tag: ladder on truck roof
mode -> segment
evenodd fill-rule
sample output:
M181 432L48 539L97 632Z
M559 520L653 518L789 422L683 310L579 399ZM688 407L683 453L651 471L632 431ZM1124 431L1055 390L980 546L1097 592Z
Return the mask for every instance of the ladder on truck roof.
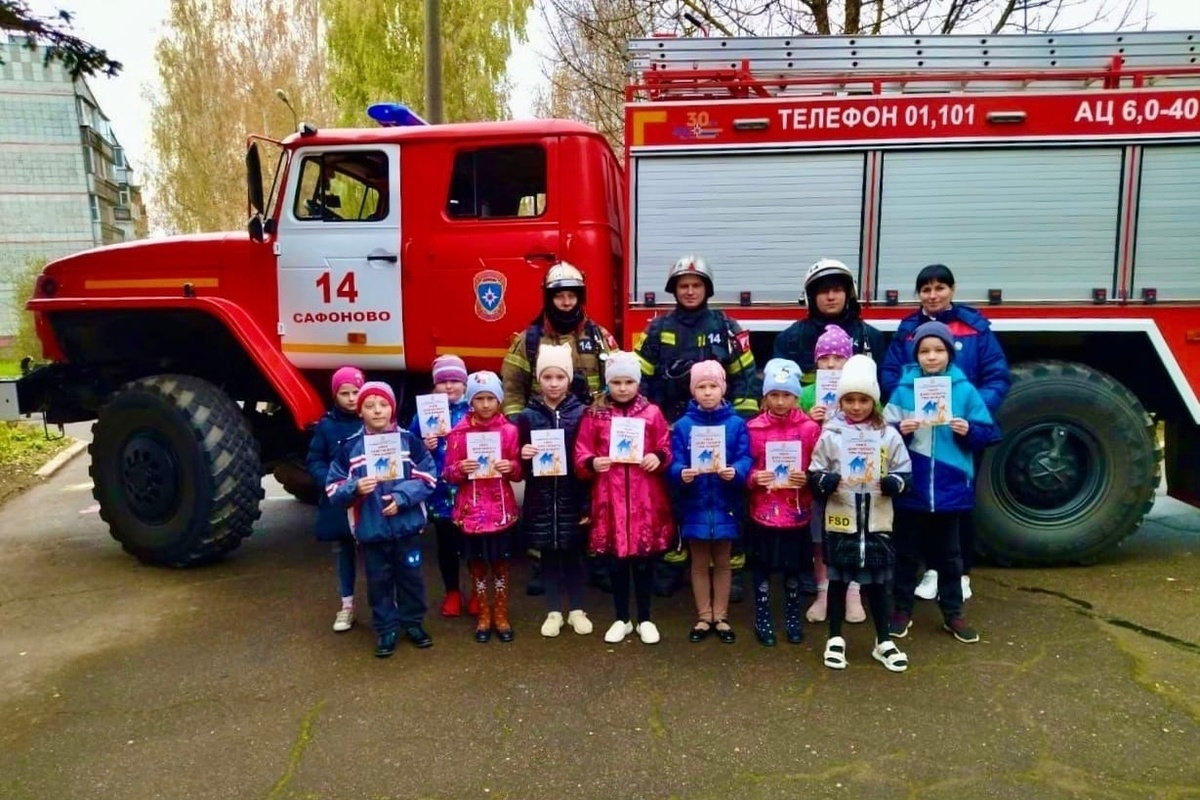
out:
M1035 87L1042 90L1117 88L1124 78L1127 86L1179 87L1200 85L1200 31L1131 31L1114 33L894 35L706 38L665 36L630 40L627 51L633 78L629 96L661 100L716 96L787 96L836 93L1011 91Z

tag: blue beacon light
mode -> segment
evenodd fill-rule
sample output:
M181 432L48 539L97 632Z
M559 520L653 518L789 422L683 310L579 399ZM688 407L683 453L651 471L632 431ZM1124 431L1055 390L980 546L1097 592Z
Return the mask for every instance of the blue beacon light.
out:
M383 127L427 126L429 123L403 104L390 102L372 104L367 110L367 115Z

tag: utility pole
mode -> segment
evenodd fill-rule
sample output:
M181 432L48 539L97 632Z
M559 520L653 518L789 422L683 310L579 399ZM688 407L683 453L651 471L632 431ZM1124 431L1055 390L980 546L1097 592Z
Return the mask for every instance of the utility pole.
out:
M443 122L442 95L440 0L425 0L425 29L424 33L425 53L424 71L425 75L425 117L430 124L439 124Z

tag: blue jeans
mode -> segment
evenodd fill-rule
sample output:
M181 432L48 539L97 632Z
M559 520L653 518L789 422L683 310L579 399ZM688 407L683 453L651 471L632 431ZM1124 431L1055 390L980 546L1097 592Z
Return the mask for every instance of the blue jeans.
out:
M333 551L335 555L336 567L340 597L352 597L355 591L357 547L353 539L333 542Z

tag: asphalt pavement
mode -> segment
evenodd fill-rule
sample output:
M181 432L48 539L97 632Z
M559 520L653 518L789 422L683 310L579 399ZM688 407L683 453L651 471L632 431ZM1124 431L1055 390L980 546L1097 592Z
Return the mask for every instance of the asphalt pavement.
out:
M310 539L312 513L270 482L257 533L227 560L211 567L182 571L145 567L123 553L96 514L85 455L0 511L0 798L329 798L797 798L1200 798L1200 512L1167 499L1117 556L1094 567L1032 570L978 568L967 613L984 638L978 645L961 645L941 630L935 604L920 602L913 631L903 643L913 667L893 675L871 659L869 625L848 626L850 669L836 673L820 665L824 626L809 625L805 644L762 648L752 638L750 604L733 607L737 643L687 643L692 607L688 595L654 601L663 643L606 645L601 637L613 617L609 597L592 591L587 598L596 633L544 639L537 633L545 613L540 598L515 598L516 642L475 644L470 620L428 617L435 646L421 652L406 644L389 660L376 660L366 620L344 635L329 630L337 604L331 554ZM431 558L426 561L431 606L441 599Z

